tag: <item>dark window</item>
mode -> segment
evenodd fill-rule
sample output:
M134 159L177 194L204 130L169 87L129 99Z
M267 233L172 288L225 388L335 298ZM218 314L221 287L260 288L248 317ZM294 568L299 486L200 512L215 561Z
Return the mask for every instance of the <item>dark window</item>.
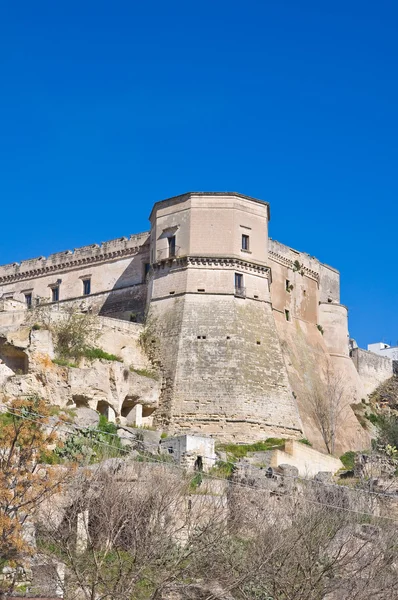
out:
M174 236L172 236L168 238L169 253L169 257L174 257L176 253L176 237Z
M290 282L287 278L286 280L286 285L285 283L286 289L286 291L290 292Z
M25 299L27 307L30 308L32 307L32 293L26 293L25 295Z
M241 297L245 298L246 296L246 290L244 286L244 283L243 274L237 273L235 273L235 295Z
M290 314L289 310L285 310L285 317L287 321L290 321Z
M238 288L242 288L243 286L243 274L237 273L235 273L235 287Z
M245 234L242 234L242 250L250 251L249 250L249 236Z
M144 277L146 278L150 271L151 266L150 263L145 263L144 266Z
M59 286L56 286L52 288L52 302L56 302L59 301Z
M83 282L83 294L85 295L89 295L91 292L91 280L89 279L84 279Z

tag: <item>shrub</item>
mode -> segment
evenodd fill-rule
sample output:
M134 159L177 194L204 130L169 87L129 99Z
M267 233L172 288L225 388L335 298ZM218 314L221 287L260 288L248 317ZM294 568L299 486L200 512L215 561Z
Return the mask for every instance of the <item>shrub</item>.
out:
M373 413L365 413L366 420L367 418L372 424L377 425L379 421L379 416Z
M346 469L350 470L354 470L356 452L352 451L348 451L340 457L340 459Z
M130 371L142 376L153 379L157 380L158 378L158 374L154 371L146 369L141 369L135 368L132 366L130 366Z
M117 361L122 362L122 359L118 356L106 352L99 348L91 347L86 347L82 349L82 350L80 355L90 360L101 359L112 361Z
M251 444L224 444L217 447L221 450L226 452L230 455L232 459L244 458L248 453L253 452L258 452L271 450L271 449L283 446L285 442L285 440L277 438L269 438L262 442L258 442Z
M234 471L235 467L233 462L218 460L210 470L208 475L219 478L226 479L230 477Z
M384 446L389 445L393 447L398 447L398 418L394 415L381 415L377 418L379 430L378 443Z
M312 444L308 439L304 438L302 439L300 439L299 442L310 447L312 447Z
M64 358L55 358L51 361L55 364L59 366L60 366L75 368L78 366L76 364L71 362Z

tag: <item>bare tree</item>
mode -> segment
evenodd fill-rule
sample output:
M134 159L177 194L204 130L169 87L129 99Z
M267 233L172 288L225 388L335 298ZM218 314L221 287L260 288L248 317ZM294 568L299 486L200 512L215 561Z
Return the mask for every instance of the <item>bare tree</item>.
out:
M347 405L347 398L348 392L342 373L336 373L329 363L323 372L323 378L317 381L312 388L309 395L312 416L322 436L328 453L333 455L335 451L336 434L338 426L344 410Z
M106 600L116 598L120 600L165 600L169 598L204 600L366 600L370 598L385 600L393 598L398 585L398 550L396 546L397 523L377 519L352 509L344 490L331 487L294 484L281 494L236 483L204 482L197 493L192 493L189 479L171 466L136 463L113 459L87 471L82 469L71 484L62 501L48 503L39 528L39 548L51 559L62 560L66 568L64 587L66 599Z

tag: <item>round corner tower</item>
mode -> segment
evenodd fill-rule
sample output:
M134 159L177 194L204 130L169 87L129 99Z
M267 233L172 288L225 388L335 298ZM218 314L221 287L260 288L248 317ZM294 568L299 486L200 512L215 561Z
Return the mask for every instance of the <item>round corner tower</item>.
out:
M152 271L149 283L149 330L164 372L165 384L157 419L172 432L188 430L211 434L227 439L243 437L257 439L272 435L300 435L302 427L289 383L272 312L270 297L270 270L268 266L268 233L269 207L268 203L236 193L214 193L192 192L156 203L151 214L151 233L150 252Z

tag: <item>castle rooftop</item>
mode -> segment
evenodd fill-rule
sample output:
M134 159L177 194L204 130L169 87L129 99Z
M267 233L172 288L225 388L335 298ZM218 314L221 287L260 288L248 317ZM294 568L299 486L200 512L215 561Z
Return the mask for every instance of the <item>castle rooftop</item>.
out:
M268 207L268 220L270 220L270 206L269 202L236 192L227 191L221 192L222 191L215 192L203 191L193 192L195 191L190 191L185 193L161 200L155 203L150 214L149 219L151 219L154 211L162 204L170 203L174 204L176 203L185 201L190 198L195 196L210 197L223 197L227 196L231 197L235 197L251 201L257 203L265 205Z

